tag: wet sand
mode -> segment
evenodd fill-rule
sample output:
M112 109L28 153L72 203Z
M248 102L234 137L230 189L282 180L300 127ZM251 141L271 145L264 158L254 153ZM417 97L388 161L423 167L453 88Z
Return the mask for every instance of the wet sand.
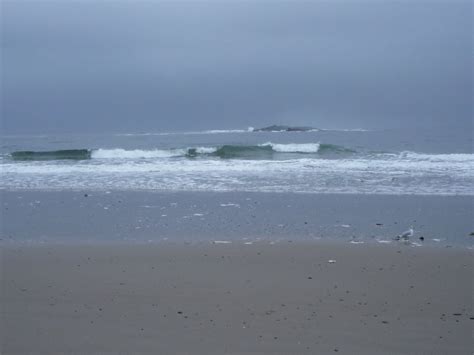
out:
M214 244L204 242L196 245L153 244L149 245L82 245L2 246L2 283L1 302L3 313L1 354L107 353L200 354L300 354L336 353L354 354L467 354L472 352L473 311L472 306L472 249L414 247L403 245L340 245L321 242L308 243Z
M303 242L318 239L336 240L349 243L353 238L369 243L392 238L413 226L416 239L423 237L425 246L473 246L474 239L469 234L474 232L472 217L474 209L474 197L466 196L356 195L225 192L169 192L123 191L0 191L1 216L5 222L0 230L0 244L31 243L47 243L124 242L128 243L166 240L180 242L210 241L223 238L236 242L248 240L286 241Z

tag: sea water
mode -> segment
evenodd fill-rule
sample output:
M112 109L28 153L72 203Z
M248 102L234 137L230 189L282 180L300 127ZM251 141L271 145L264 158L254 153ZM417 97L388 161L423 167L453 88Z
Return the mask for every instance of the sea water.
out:
M0 166L1 171L0 190L116 190L264 192L329 193L415 195L474 195L474 155L472 151L472 135L461 130L431 130L427 128L415 130L402 129L382 130L349 129L335 130L312 130L301 132L258 132L248 129L195 131L191 132L150 132L106 134L11 136L1 136Z

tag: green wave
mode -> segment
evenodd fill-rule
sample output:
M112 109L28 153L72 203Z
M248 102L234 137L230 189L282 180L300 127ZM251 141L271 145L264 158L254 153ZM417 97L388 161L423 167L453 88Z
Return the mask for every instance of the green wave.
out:
M202 149L196 148L188 148L186 156L193 158L199 156L210 156L219 157L224 159L239 158L246 158L251 159L266 158L271 157L274 153L271 146L257 146L235 145L224 145L216 148L212 151L208 152L203 152Z
M12 160L31 161L56 160L85 160L91 158L91 151L87 149L73 149L69 150L43 151L16 151L11 153Z
M271 159L289 155L293 157L300 155L318 156L328 158L332 157L337 158L343 155L355 153L355 151L338 145L313 143L305 144L282 144L266 143L259 145L226 145L215 147L204 147L184 149L181 156L190 158L201 157L217 157L223 159L246 159L253 160L266 159L271 160ZM86 160L96 158L95 153L103 151L107 153L106 149L93 150L89 149L71 149L67 150L43 151L15 151L10 154L11 159L19 161L37 161L60 160ZM111 157L117 159L128 159L153 158L153 152L158 152L156 158L167 158L166 153L169 152L171 157L179 156L180 153L176 153L176 149L166 150L134 150L132 155L127 151L120 149L111 149ZM103 155L97 158L104 158Z
M320 147L318 151L318 154L349 154L356 153L356 151L342 146L330 144L320 144Z
M327 157L335 156L336 157L342 154L350 154L355 153L355 151L341 146L330 144L319 144L319 148L317 151L305 152L297 151L297 147L295 151L280 151L274 147L275 145L267 144L269 145L224 145L218 148L214 151L210 153L205 153L199 152L199 150L195 148L188 149L187 154L188 157L194 157L206 155L218 157L224 159L271 159L278 156L285 155L315 155Z
M224 159L240 158L257 159L264 159L271 158L274 153L271 146L245 146L229 145L225 145L216 150L216 152L212 154Z

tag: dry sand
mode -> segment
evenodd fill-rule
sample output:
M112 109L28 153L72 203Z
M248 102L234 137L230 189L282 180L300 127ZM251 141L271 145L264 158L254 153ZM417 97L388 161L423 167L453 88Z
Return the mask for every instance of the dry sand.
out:
M200 245L109 245L2 247L2 347L1 354L43 353L48 354L63 353L86 354L100 353L201 354L320 354L332 353L357 354L470 354L473 350L472 270L472 250L419 248L406 246L303 244L299 243L238 245L205 243Z

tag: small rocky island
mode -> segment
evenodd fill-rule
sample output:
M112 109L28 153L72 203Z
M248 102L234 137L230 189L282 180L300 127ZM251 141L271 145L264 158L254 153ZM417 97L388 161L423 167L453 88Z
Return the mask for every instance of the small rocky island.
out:
M261 128L254 129L255 132L301 132L314 131L318 131L319 129L313 127L299 126L274 125L269 126Z

